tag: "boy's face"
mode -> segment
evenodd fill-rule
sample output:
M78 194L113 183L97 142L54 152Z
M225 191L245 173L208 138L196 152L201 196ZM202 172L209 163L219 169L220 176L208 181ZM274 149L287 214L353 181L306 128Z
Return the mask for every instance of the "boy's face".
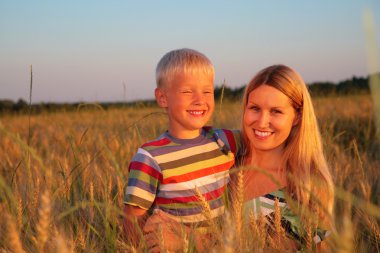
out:
M214 91L213 78L206 74L202 73L191 74L177 73L171 80L167 82L160 88L156 88L155 93L157 103L162 107L167 109L169 120L169 133L176 138L189 139L199 136L200 130L209 120L214 110Z

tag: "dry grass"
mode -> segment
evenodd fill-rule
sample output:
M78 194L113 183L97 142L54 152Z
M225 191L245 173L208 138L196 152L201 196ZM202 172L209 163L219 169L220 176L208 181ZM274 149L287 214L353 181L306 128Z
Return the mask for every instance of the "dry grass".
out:
M128 163L140 144L157 136L166 129L167 119L158 108L128 108L105 111L95 107L93 109L79 108L77 112L46 113L30 116L2 115L0 120L0 210L2 214L7 213L6 219L0 220L0 252L135 252L136 249L124 243L122 238L123 192L128 176ZM379 212L380 194L380 160L379 143L374 138L375 129L372 113L372 105L369 95L332 98L317 98L314 102L325 144L326 154L331 167L337 189L336 212L335 220L337 232L330 237L331 252L380 252ZM284 252L276 237L267 237L266 225L262 217L258 219L251 217L247 224L242 220L239 207L241 200L237 197L234 210L228 213L219 231L222 245L218 251L225 252ZM223 101L222 110L216 110L211 124L228 128L240 128L240 104ZM277 233L281 240L283 233L278 227ZM26 144L30 134L30 145ZM194 248L189 245L188 253ZM30 119L30 132L28 125Z

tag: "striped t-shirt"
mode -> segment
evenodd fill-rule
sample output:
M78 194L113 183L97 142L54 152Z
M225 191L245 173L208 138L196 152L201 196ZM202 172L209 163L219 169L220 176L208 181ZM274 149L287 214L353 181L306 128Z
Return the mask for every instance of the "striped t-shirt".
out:
M258 214L264 215L269 226L273 226L274 220L275 200L278 198L281 215L281 225L285 230L288 236L299 242L302 246L304 243L304 235L303 229L300 218L291 210L286 202L285 193L285 189L283 188L277 190L273 192L250 200L245 202L243 206L243 213L245 214L245 218L248 219L250 213L253 213L256 218ZM317 244L326 238L330 233L330 231L324 230L318 227L313 233L313 242Z
M166 132L158 138L141 146L132 160L129 166L128 184L126 190L124 203L140 207L147 210L158 208L171 215L175 219L184 223L192 223L206 220L204 209L201 204L198 192L204 197L210 207L212 217L216 217L224 213L224 199L225 189L229 179L229 169L233 166L236 153L240 143L240 133L236 131L205 127L197 138L191 139L177 139Z

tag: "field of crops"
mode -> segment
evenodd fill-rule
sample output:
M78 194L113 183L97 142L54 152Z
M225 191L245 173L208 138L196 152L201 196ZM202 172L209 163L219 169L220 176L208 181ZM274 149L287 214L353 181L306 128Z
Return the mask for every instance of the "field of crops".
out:
M157 107L139 106L105 110L97 106L79 107L77 111L53 113L46 112L35 115L0 115L0 252L138 252L144 248L136 249L130 246L122 239L123 192L127 181L128 171L128 163L140 144L157 136L166 129L167 120L164 112ZM375 129L370 95L353 96L315 98L314 103L324 141L326 155L329 162L336 187L335 222L338 231L331 236L332 252L380 252L380 146L375 137ZM211 125L218 127L240 129L241 106L238 102L217 102ZM243 236L244 240L232 240L232 249L253 252L249 247L251 239ZM222 232L227 233L226 228Z

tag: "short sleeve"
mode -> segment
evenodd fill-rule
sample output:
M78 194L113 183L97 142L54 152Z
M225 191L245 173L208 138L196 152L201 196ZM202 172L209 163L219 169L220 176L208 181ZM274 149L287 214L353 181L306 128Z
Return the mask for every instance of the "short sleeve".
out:
M133 157L129 167L128 181L125 193L124 203L142 208L147 210L151 207L155 200L157 192L158 187L162 178L162 174L159 165L149 152L142 148L139 148L137 154Z
M238 130L234 130L220 129L216 130L216 131L224 143L228 145L228 146L231 151L235 156L236 157L238 153L241 148L241 132Z
M236 147L235 150L235 157L240 151L241 153L242 144L241 131L239 130L231 130L234 137Z

